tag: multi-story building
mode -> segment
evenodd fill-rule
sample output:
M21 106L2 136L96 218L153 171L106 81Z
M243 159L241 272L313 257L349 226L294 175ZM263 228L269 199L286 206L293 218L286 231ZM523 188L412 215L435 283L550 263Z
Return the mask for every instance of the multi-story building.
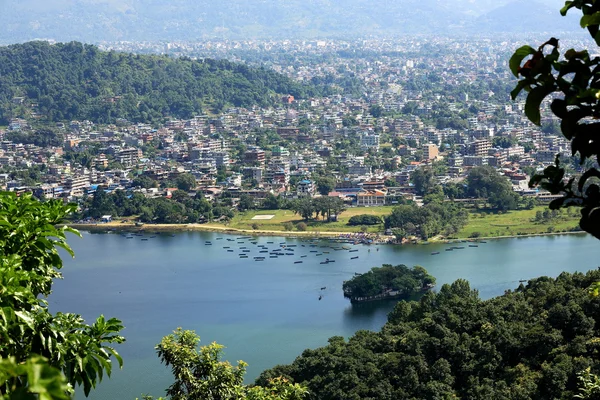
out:
M487 156L490 148L491 148L491 143L489 140L485 139L480 139L482 140L475 140L472 144L472 154L476 156Z
M75 176L70 176L64 179L63 184L64 191L75 197L83 195L86 188L89 187L90 183L89 177L86 175L79 175Z
M315 186L313 182L310 180L306 179L301 181L297 184L297 192L298 196L304 197L307 196L312 196L315 192Z
M117 158L120 164L127 168L127 167L131 167L138 164L139 160L142 156L142 150L134 148L130 148L121 150L117 153Z
M373 149L377 151L378 151L380 146L380 135L375 133L366 132L361 135L361 148L366 149L364 150Z
M387 194L385 190L362 190L357 193L356 197L357 201L357 206L382 206L386 204L386 196Z
M427 160L434 160L438 157L439 153L439 150L437 145L432 143L428 143L428 144L423 145L422 149L423 151L423 157Z
M242 170L242 175L245 180L253 180L260 184L263 180L264 174L264 169L261 167L244 167Z
M255 164L264 165L265 161L265 153L264 151L257 148L258 149L253 149L249 150L244 153L244 163L247 164Z

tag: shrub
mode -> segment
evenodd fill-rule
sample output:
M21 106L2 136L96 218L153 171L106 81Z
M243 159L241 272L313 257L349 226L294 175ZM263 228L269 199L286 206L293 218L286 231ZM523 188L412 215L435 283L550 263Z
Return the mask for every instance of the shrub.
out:
M471 238L477 238L481 236L481 232L477 231L473 232L468 236Z
M349 219L348 224L348 225L352 226L361 225L377 225L382 223L383 222L381 218L381 217L373 215L364 214L360 215L353 216Z
M289 222L285 222L283 225L284 229L287 231L292 231L294 227L293 223Z
M299 231L305 231L307 230L307 226L306 223L302 222L301 222L296 225L296 229Z
M258 230L260 228L259 224L255 222L255 224L254 222L251 226L253 230Z

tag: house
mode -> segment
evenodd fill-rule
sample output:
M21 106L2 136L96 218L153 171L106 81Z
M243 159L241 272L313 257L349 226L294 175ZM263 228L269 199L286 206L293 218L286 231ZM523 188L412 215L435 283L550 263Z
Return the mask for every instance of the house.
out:
M110 215L103 215L101 218L101 222L106 223L112 222L112 216Z
M382 206L386 204L386 200L387 192L384 190L365 190L363 189L357 193L356 197L357 201L357 206Z

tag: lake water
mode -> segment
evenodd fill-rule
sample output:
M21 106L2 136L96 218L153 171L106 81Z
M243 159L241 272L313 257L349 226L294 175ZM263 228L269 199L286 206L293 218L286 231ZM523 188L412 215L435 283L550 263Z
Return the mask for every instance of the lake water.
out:
M378 330L385 322L387 313L393 308L393 302L373 303L352 306L342 293L341 284L355 274L385 263L391 264L422 265L437 278L437 287L463 277L485 298L500 295L506 290L516 288L521 280L543 275L556 276L562 271L584 271L598 267L600 241L586 235L571 235L493 240L474 248L465 243L452 245L392 246L345 245L359 251L337 250L323 246L341 247L323 240L315 247L300 239L269 237L236 240L238 236L201 232L190 232L139 237L128 239L117 233L93 234L83 232L83 240L72 236L69 241L76 253L76 259L65 258L64 280L56 282L50 299L51 311L80 312L89 323L100 314L121 319L126 327L123 333L129 340L118 349L126 361L123 370L114 369L112 378L104 381L90 395L91 399L134 399L144 393L160 396L172 381L170 371L159 363L154 347L162 337L178 327L196 330L204 345L214 341L226 346L225 357L232 362L243 360L249 363L247 381L252 381L262 370L281 363L289 363L305 349L325 345L329 337L337 335L348 337L360 329ZM261 245L272 251L281 245L292 246L294 254L270 258ZM450 246L465 246L462 250L444 251ZM321 264L327 257L335 263ZM258 256L266 257L264 261L253 261ZM239 254L248 254L248 259L240 259Z

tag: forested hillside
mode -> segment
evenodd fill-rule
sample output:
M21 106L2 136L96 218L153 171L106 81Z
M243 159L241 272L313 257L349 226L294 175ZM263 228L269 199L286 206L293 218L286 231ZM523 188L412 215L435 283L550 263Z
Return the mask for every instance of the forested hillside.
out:
M138 122L157 121L164 117L187 118L208 109L219 110L228 105L247 107L253 105L267 106L279 99L279 94L291 94L298 98L323 94L311 86L295 82L282 75L268 69L251 67L222 60L210 60L172 59L165 56L153 56L101 51L96 47L75 42L52 45L45 42L31 42L0 48L0 125L5 124L9 118L22 116L28 104L37 103L38 107L32 111L50 120L87 119L96 122L114 122L118 117ZM22 104L14 98L26 97Z
M282 375L292 378L295 382L307 384L313 399L478 399L573 399L581 386L577 375L589 368L598 374L600 299L589 295L587 289L594 281L600 280L600 271L562 275L555 279L540 277L502 296L485 301L479 299L477 291L471 289L466 281L460 280L442 287L439 293L427 292L419 302L399 302L388 317L388 322L380 332L359 331L347 341L340 337L330 338L328 346L314 350L307 350L290 365L279 366L264 372L257 381L264 384L267 378Z

